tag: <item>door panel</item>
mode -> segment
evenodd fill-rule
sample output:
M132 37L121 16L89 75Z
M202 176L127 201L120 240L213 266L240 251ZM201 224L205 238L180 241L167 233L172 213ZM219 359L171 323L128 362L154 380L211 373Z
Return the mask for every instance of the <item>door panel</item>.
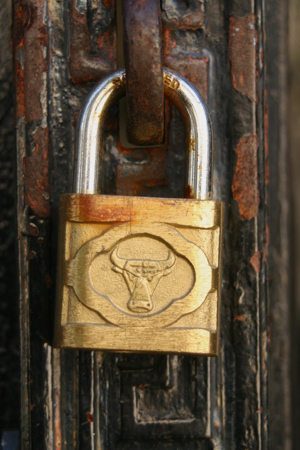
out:
M286 208L287 194L282 176L285 172L286 147L280 119L284 105L284 91L280 90L285 74L281 59L284 54L285 21L282 15L283 2L243 1L162 1L164 64L190 79L206 100L211 114L214 133L214 196L226 202L222 310L221 354L218 359L182 356L119 354L52 349L55 289L58 210L59 196L72 188L75 129L82 102L98 80L117 67L116 5L114 1L97 0L34 0L29 3L20 1L14 3L14 56L15 62L18 189L18 220L21 300L22 414L22 449L145 449L149 448L192 449L232 448L267 449L271 435L272 449L290 448L289 413L288 400L284 400L284 415L280 421L270 408L270 399L276 403L289 388L289 380L285 376L289 363L289 336L284 329L288 322L288 271L282 277L281 268L287 266L285 245L288 222L282 220L282 207ZM166 135L164 144L157 148L126 148L119 138L118 105L112 107L107 120L102 158L103 164L102 193L170 197L183 197L185 167L184 128L178 112L166 102ZM276 372L277 380L269 376L269 366ZM274 425L268 427L270 414Z

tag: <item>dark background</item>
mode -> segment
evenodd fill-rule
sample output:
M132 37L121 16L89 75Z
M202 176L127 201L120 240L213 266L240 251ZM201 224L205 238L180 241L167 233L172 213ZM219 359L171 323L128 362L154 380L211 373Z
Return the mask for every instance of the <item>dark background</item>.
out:
M18 430L20 426L20 369L18 295L18 278L17 233L16 216L17 212L16 203L16 166L14 120L14 100L12 46L11 39L12 13L12 6L9 1L0 2L0 138L0 430L7 431Z

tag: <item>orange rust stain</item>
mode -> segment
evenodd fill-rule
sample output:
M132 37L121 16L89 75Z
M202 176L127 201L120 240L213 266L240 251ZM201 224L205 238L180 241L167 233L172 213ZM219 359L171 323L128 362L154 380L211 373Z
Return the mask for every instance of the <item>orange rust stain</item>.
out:
M108 8L111 9L115 6L114 5L115 1L113 0L103 0L104 5Z
M183 29L196 30L200 28L204 24L205 20L205 14L202 10L198 10L194 12L185 16L182 22L183 23L178 22L178 29Z
M205 21L205 15L204 11L200 10L197 10L189 14L182 16L179 21L177 18L168 19L168 21L164 20L164 24L166 28L171 29L178 29L197 30L202 27Z
M71 21L71 27L72 33L70 53L70 72L73 83L87 81L93 78L91 74L87 78L85 72L86 71L82 72L82 60L83 54L90 54L90 38L88 30L88 26L85 14L80 13L75 6L75 1L73 0L71 3L70 13Z
M33 137L35 147L32 155L24 158L25 190L25 204L31 208L33 213L39 217L45 218L50 216L50 195L49 172L49 155L48 151L49 145L49 133L47 128L45 129L39 127Z
M220 433L221 427L221 425L219 421L217 420L215 420L214 423L214 425L218 433Z
M173 48L176 48L176 44L177 45L175 40L172 40L172 34L171 30L165 30L163 34L163 38L164 52L165 57L170 54Z
M101 53L101 56L103 59L111 61L111 63L116 64L116 60L115 39L115 35L112 31L110 27L109 29L98 36L97 41L98 46Z
M257 136L244 136L239 141L235 151L237 159L232 187L233 198L238 202L240 216L241 220L249 220L258 216L259 204L258 182L257 169L257 149L258 147Z
M33 223L31 223L31 222L27 224L26 229L27 233L31 236L38 237L39 235L39 230L37 226Z
M232 320L236 321L240 321L243 322L245 320L245 316L243 315L239 315L233 318L235 319Z
M133 155L139 152L139 150L125 147L122 146L120 139L118 139L116 143L117 148L120 153L123 154L133 154Z
M196 139L190 139L189 146L191 150L191 151L195 151L195 149Z
M60 409L61 411L60 400L60 394L58 390L54 388L54 396L55 400L54 409L54 436L55 450L60 450L61 448L62 439L61 420L61 416Z
M82 195L76 198L74 206L74 210L77 212L78 210L78 220L86 222L99 222L97 221L109 222L113 221L120 222L129 221L134 219L135 215L134 211L131 211L130 207L126 204L120 208L115 204L113 202L113 198L109 209L107 206L100 208L95 201L95 197L87 195ZM77 216L76 212L74 216Z
M202 96L205 102L207 101L208 81L208 67L209 57L195 57L190 55L187 57L179 57L166 56L165 61L165 65L170 68L179 73L186 78L192 83Z
M30 5L23 2L20 6L16 8L14 12L13 35L13 40L15 52L15 56L17 55L19 46L23 46L24 42L24 34L26 29L30 26L31 16L31 12Z
M24 53L25 57L24 66L25 119L26 123L41 119L43 113L40 98L42 87L42 74L48 70L47 59L44 59L43 52L47 50L48 40L47 28L43 21L43 14L44 0L38 0L34 3L29 3L30 11L30 19L24 32Z
M87 411L85 414L86 414L87 420L91 423L95 422L94 421L94 415Z
M184 196L184 198L190 199L194 199L195 197L194 193L193 188L191 185L187 184L185 187Z
M260 271L260 261L261 255L260 251L256 251L252 257L251 256L250 262L256 273L259 273Z
M15 71L16 83L15 81L16 89L16 119L17 119L21 116L25 116L25 104L24 83L24 71L23 71L20 63L16 59L15 64Z
M245 95L253 102L257 102L257 78L256 59L257 39L256 18L254 14L249 15L241 18L231 17L230 19L229 34L229 57L231 64L231 71L234 88L238 91Z
M70 9L71 25L70 71L72 82L76 83L98 79L113 71L116 65L116 36L114 31L111 27L105 32L99 36L97 42L99 50L99 55L95 57L91 55L91 45L90 36L86 14L80 13L76 7L75 1L72 0ZM115 2L110 1L106 4L110 9Z
M24 53L24 34L26 30L30 23L30 18L31 14L29 5L25 4L22 4L15 10L14 15L13 32L14 54L14 61L15 65L14 70L15 83L16 95L16 120L20 117L25 115L25 105L24 82L24 71L20 62L19 59Z
M121 209L115 209L117 208L109 209L99 209L93 213L92 212L89 208L85 208L87 209L82 209L80 210L80 214L79 216L80 220L88 221L99 220L104 221L102 222L119 221L130 220L130 218L127 214L127 212Z
M269 182L269 161L267 158L265 161L265 185L268 186Z
M264 261L267 265L268 259L267 261L268 255L268 248L266 244L264 246L264 250L263 255Z

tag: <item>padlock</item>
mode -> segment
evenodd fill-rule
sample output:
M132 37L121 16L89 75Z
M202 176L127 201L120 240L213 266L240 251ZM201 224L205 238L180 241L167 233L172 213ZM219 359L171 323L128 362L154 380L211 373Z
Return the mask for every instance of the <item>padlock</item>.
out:
M187 80L168 69L164 69L164 93L180 111L186 126L187 166L187 190L189 198L173 199L102 195L98 193L100 173L99 164L103 142L103 130L105 115L113 103L125 94L126 76L124 70L117 71L99 84L89 97L80 117L77 141L77 163L75 172L74 193L61 196L60 203L56 320L55 329L55 346L63 348L79 348L112 351L178 353L216 356L219 348L223 206L222 202L212 200L212 139L210 119L205 103L199 93Z

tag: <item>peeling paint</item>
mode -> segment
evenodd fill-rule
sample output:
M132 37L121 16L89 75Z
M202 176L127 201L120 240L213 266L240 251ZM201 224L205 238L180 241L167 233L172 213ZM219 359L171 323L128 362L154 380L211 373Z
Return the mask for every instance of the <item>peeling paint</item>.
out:
M259 273L260 271L260 265L261 265L260 261L261 255L260 251L256 251L252 257L251 256L250 262L256 273Z
M235 318L232 320L237 321L243 322L245 320L245 316L243 315L239 315L235 317L233 317Z
M165 30L163 34L164 53L165 57L171 54L172 50L176 48L176 42L173 38L172 40L172 34L171 30Z
M86 414L85 412L88 422L93 423L94 421L94 415L87 411Z
M239 141L235 151L237 158L234 177L232 187L233 198L238 202L240 216L241 220L249 220L258 216L259 204L258 179L257 174L257 151L258 145L257 136L244 136Z
M206 18L203 10L199 9L186 14L182 14L181 16L171 14L169 9L166 8L162 10L162 21L165 26L169 29L178 29L197 30L203 27Z
M47 72L48 68L47 60L44 57L44 48L47 48L48 40L48 36L47 29L43 22L43 14L42 14L44 2L43 0L39 0L33 3L30 3L30 23L27 27L24 36L25 67L24 80L25 104L25 122L27 123L41 119L43 114L42 106L40 100L40 96L42 89L42 84L43 72Z
M187 184L185 187L184 197L190 199L194 199L195 197L194 190L193 192L193 187L191 185Z
M14 18L14 28L15 80L17 102L16 107L16 121L23 116L25 123L37 128L29 147L25 150L32 154L24 158L24 190L25 202L38 217L49 217L50 211L49 195L50 191L49 182L49 139L47 125L47 78L48 64L47 60L48 36L47 27L44 22L44 16L46 5L45 0L35 0L21 5L16 10Z
M50 216L50 202L49 165L49 155L48 151L49 145L49 135L48 128L39 127L33 136L34 144L34 150L32 155L24 158L25 190L25 203L31 208L33 213L40 217L45 218Z
M30 222L29 222L26 227L26 231L30 236L37 237L39 236L39 230L37 226L34 223Z
M70 72L73 83L77 83L92 80L98 80L112 72L116 67L117 46L116 45L115 28L111 28L101 36L98 37L98 41L99 53L102 48L105 54L104 57L95 57L91 55L91 43L87 20L86 10L78 9L75 0L72 0L70 9L71 19L71 35L70 58ZM112 6L114 2L107 2L107 7Z
M249 15L241 18L231 17L230 19L229 34L229 57L231 64L231 71L234 88L238 91L245 95L253 102L257 102L257 81L256 58L257 35L256 24L256 19L254 14Z

